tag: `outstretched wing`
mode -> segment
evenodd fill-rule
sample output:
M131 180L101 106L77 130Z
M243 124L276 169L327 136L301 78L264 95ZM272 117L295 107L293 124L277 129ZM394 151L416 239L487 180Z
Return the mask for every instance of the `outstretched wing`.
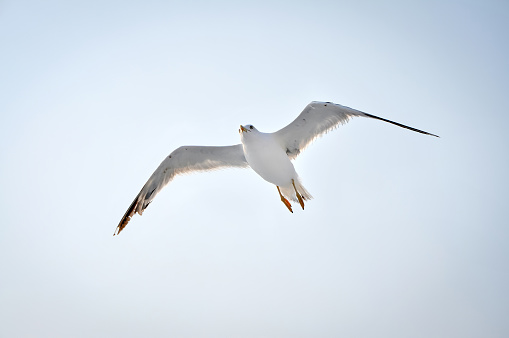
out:
M371 118L383 121L417 132L437 137L436 135L392 121L362 112L342 105L329 102L322 102L314 101L309 104L295 120L285 127L273 134L279 139L281 144L286 150L288 156L292 159L296 158L315 138L335 128L341 124L345 124L353 117L359 116Z
M128 209L118 225L114 234L119 234L128 223L135 213L142 215L143 212L162 188L168 184L176 175L189 173L197 171L208 171L228 167L237 167L244 168L249 166L245 158L242 145L238 145L218 147L210 146L182 146L171 153L159 166L145 184Z

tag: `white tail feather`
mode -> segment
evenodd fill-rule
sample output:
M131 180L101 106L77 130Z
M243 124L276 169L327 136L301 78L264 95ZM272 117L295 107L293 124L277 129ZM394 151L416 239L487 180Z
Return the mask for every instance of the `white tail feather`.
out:
M292 201L297 202L298 202L298 199L293 186L291 182L289 185L285 186L280 186L281 193L282 193L284 197ZM296 178L298 179L294 180L296 189L305 201L309 200L313 198L312 196L306 189L302 184L300 178Z

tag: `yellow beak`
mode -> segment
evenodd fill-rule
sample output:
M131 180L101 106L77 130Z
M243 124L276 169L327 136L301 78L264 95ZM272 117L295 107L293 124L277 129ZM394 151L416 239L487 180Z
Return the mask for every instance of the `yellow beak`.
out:
M247 130L248 129L244 128L241 124L240 126L241 132L246 132Z

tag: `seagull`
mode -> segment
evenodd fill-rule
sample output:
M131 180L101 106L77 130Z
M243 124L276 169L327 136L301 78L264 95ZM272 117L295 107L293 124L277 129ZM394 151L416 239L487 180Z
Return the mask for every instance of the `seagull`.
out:
M129 207L120 221L114 233L118 235L126 226L136 212L141 215L155 197L175 176L195 172L202 172L231 167L244 168L250 167L265 180L275 185L278 191L280 199L289 211L293 213L292 206L289 200L296 202L304 209L305 202L312 198L311 194L304 188L292 162L313 140L358 116L382 121L423 134L438 137L439 136L335 103L314 101L308 104L295 120L285 127L273 133L266 133L258 131L253 125L241 125L239 129L241 144L226 146L183 146L178 148L165 158L148 180Z

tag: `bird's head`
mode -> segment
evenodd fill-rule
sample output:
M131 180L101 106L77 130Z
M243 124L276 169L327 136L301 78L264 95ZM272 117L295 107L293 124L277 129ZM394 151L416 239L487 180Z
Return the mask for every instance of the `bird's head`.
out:
M254 132L258 132L258 130L252 125L243 125L245 126L240 125L239 133L243 136L249 133Z

